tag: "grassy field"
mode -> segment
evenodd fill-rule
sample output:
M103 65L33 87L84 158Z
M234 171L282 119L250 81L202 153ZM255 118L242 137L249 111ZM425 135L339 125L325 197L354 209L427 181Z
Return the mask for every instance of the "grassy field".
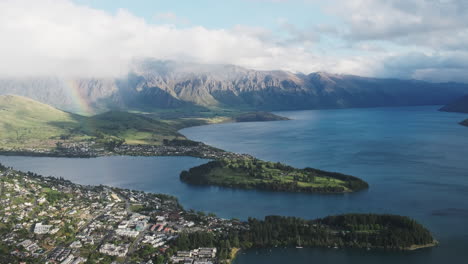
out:
M298 169L279 163L267 162L256 159L238 159L236 160L223 160L213 161L186 171L181 174L181 179L189 183L196 184L214 185L249 189L253 188L280 191L307 192L324 192L337 193L357 191L368 187L367 183L355 177L338 173L329 172L307 168L305 169Z
M5 147L40 146L45 147L55 146L55 142L60 136L68 134L75 129L79 128L81 117L73 114L61 111L52 107L24 97L5 95L7 96L0 96L0 146ZM77 134L76 137L81 137L86 136Z

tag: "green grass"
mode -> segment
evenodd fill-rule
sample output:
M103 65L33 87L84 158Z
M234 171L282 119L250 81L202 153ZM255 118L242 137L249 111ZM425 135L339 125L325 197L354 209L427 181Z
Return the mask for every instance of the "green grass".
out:
M76 129L80 125L77 121L79 116L62 111L49 106L24 97L7 95L5 96L0 96L0 141L2 146L7 147L35 146L48 147L55 145L54 139L59 137L64 134L68 134L70 130Z

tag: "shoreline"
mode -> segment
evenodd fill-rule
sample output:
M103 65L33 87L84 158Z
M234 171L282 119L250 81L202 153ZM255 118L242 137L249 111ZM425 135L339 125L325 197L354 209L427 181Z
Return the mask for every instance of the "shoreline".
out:
M228 264L233 264L236 259L238 255L239 253L240 255L241 249L242 248L232 248L230 254L230 258L225 262Z
M33 147L22 149L15 149L17 148L10 149L0 148L0 155L7 156L43 157L77 158L91 158L117 156L122 156L145 157L150 156L159 157L172 156L176 157L180 156L184 156L207 159L215 159L214 155L204 155L203 151L209 149L218 153L237 155L248 155L246 154L241 154L228 151L214 147L203 142L194 141L188 138L179 131L188 128L212 125L218 124L237 123L260 122L290 121L289 118L281 116L277 116L277 120L240 121L239 121L234 117L227 117L211 123L199 124L195 124L183 127L176 131L185 137L187 141L195 142L201 144L198 146L205 149L199 153L195 150L184 151L174 150L164 153L150 153L142 151L126 151L122 152L105 150L106 151L79 151L74 153L70 151L65 152L52 148L49 149L45 148L39 148L35 151ZM187 147L182 145L176 146L157 145L145 144L123 144L130 148L160 148L167 147L180 148Z
M421 249L430 248L435 247L439 245L439 241L435 240L433 242L428 244L422 245L413 245L405 249L407 251L415 251Z

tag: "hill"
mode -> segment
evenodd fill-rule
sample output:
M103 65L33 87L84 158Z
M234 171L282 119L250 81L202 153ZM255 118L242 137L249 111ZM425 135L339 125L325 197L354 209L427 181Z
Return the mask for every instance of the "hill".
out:
M10 95L2 95L0 99L0 140L2 148L41 148L46 149L55 148L58 142L65 144L92 141L104 144L111 142L118 142L130 144L162 144L164 140L185 139L185 137L177 132L177 128L170 124L144 115L114 111L88 117L66 112L25 97Z
M396 106L447 104L468 92L468 84L446 83L433 83L411 80L369 78L349 75L342 75L325 73L297 74L285 71L260 71L247 69L232 65L211 65L165 61L144 60L134 66L131 72L119 78L95 79L78 78L74 79L48 78L0 79L0 94L14 94L26 96L62 109L80 113L86 109L96 112L111 110L135 110L152 112L156 109L179 109L194 107L205 109L219 108L251 110L259 111L312 109L331 108Z
M9 95L0 96L0 142L3 147L17 147L26 145L30 146L47 147L51 147L55 146L55 142L60 136L69 134L71 130L80 128L80 116L62 111L45 104L35 101L25 97Z
M451 112L457 112L464 113L468 113L468 95L466 95L446 105L440 109L440 111Z

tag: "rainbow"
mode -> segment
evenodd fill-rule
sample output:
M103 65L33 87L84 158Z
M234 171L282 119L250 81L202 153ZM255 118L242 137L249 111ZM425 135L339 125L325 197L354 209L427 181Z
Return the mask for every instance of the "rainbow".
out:
M66 91L69 92L69 95L73 102L73 106L72 107L77 109L76 113L88 116L95 114L95 113L88 98L84 95L80 87L79 81L75 80L66 80L64 84L66 88Z

